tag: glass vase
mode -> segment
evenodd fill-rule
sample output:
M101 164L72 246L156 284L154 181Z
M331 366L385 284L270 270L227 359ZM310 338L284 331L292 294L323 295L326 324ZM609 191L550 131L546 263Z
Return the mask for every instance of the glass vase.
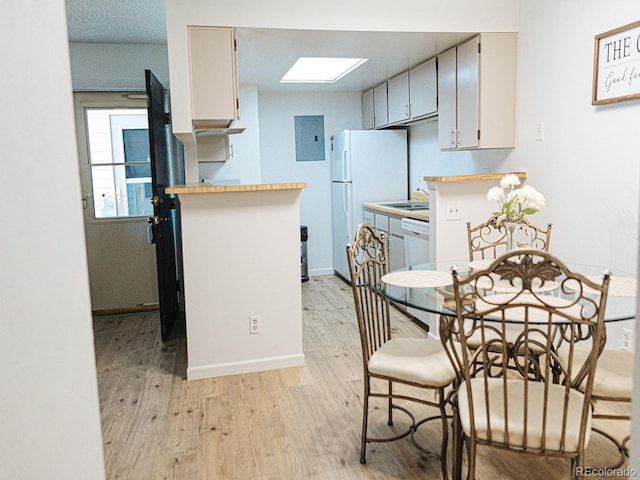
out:
M518 248L517 237L517 231L519 226L519 222L511 222L508 221L504 222L505 230L506 238L505 236L506 244L506 252L508 253L513 251Z

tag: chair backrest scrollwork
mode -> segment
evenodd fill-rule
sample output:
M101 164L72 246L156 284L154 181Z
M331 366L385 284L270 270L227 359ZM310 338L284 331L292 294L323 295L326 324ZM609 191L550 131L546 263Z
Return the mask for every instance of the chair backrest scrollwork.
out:
M379 347L391 338L390 313L390 301L381 293L381 277L387 273L384 234L377 234L371 225L361 224L358 228L353 243L347 245L347 254L350 273L350 278L353 292L363 353L363 359L365 371L370 357Z
M467 229L469 256L470 261L481 259L494 259L507 252L507 233L504 223L497 225L497 215L492 215L487 221L473 227L470 222L467 222ZM551 223L547 224L546 228L539 227L524 219L518 226L516 233L516 246L519 248L531 248L545 251L549 251L549 247L552 227Z
M463 395L466 400L471 435L474 441L538 453L584 450L585 437L590 431L591 394L597 359L603 347L604 334L604 315L610 275L606 272L599 283L571 270L559 259L542 250L527 249L515 251L498 258L486 269L463 274L452 268L456 317L442 317L440 324L441 340L457 373L458 399ZM581 364L573 360L576 349L588 346L590 352ZM559 342L564 350L564 356L558 355Z

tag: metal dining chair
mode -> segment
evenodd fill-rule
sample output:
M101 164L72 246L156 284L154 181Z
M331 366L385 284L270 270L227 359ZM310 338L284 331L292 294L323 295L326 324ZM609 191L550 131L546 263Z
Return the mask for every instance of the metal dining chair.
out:
M471 223L467 222L468 249L470 262L477 260L494 260L501 255L507 253L507 234L504 224L497 225L498 214L494 214L486 221L471 228ZM525 217L516 232L516 247L521 248L531 248L549 252L552 224L548 223L545 229L530 223ZM468 339L469 348L476 348L480 339L476 336Z
M487 221L472 227L470 222L467 222L467 232L468 240L469 260L472 261L480 259L494 259L507 252L507 236L504 224L497 225L497 219L498 215L494 214ZM519 226L516 235L516 246L519 248L531 248L545 251L549 251L549 247L551 235L552 224L550 223L544 228L534 225L525 218Z
M600 355L595 373L592 394L594 410L591 418L621 421L631 421L630 413L608 412L599 406L603 403L610 403L626 404L626 406L617 406L625 412L629 412L632 395L633 383L633 365L634 361L633 352L609 349L604 349ZM591 429L605 437L614 444L619 454L617 461L605 468L615 469L621 466L629 455L628 442L630 438L629 433L621 439L616 438L603 426L594 427ZM590 350L582 346L574 354L574 361L578 364L583 363ZM567 363L569 354L568 349L561 347L558 355Z
M453 267L452 275L456 317L442 317L440 324L440 338L456 371L455 392L452 396L454 411L454 453L453 470L454 478L461 477L463 445L467 446L469 479L475 478L477 445L483 445L543 456L565 457L571 461L571 478L582 477L585 449L591 435L592 410L591 405L595 373L604 334L604 317L610 274L605 274L600 285L568 269L561 261L545 251L528 249L509 253L497 259L487 268L473 272L465 278ZM563 360L557 353L557 343L561 337L569 359L574 359L582 346L586 355L580 362ZM557 282L560 295L547 295L538 292L536 287L546 282ZM515 288L508 292L496 292L486 285L499 280L507 281ZM480 344L470 349L469 340L472 336L481 338ZM519 334L513 337L513 326L517 326Z
M454 370L440 342L431 338L391 338L390 301L382 292L381 279L387 270L383 235L378 236L371 225L361 224L357 230L353 244L347 245L347 253L361 343L364 377L363 413L360 463L366 463L366 443L395 441L408 436L421 453L439 459L443 478L448 478L446 458L448 437L447 415L446 411L447 397L445 391L455 378ZM393 411L401 411L409 417L410 425L405 431L382 438L368 436L370 398L383 398L387 400L387 425L393 426ZM440 419L442 433L439 452L431 452L422 447L415 439L416 430L427 421ZM408 401L437 408L438 414L417 420L413 413L405 406ZM427 396L409 395L404 388L399 394L394 387L397 383L432 392Z

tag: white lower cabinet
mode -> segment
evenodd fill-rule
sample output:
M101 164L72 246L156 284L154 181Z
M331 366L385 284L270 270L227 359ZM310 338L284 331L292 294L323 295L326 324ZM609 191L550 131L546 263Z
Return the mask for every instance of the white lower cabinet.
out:
M365 219L367 215L373 213L375 229L377 233L383 232L386 240L386 251L388 271L396 270L405 267L404 238L401 226L401 218L370 211L365 209Z
M376 212L374 212L374 225L377 233L382 232L387 236L389 232L389 218L387 215Z
M370 226L375 227L375 219L374 212L365 209L363 213L363 222L370 225Z
M388 262L389 271L393 271L405 267L404 237L401 226L401 218L391 217L389 219L389 243L388 247L389 263Z

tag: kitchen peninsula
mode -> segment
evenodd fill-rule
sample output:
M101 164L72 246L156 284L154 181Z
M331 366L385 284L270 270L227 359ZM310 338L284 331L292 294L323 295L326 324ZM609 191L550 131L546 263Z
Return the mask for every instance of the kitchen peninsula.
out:
M300 247L299 200L305 183L210 186L207 182L170 186L165 192L179 195L181 214L188 363L187 376L189 380L303 365Z
M466 226L468 221L474 226L487 220L496 208L495 204L487 200L486 196L489 189L494 186L499 186L501 180L507 173L486 173L480 174L449 176L427 176L423 178L428 187L430 200L429 211L430 222L432 226L430 233L430 258L434 261L440 261L459 260L468 256L468 244ZM509 172L519 177L523 183L527 177L527 172Z

